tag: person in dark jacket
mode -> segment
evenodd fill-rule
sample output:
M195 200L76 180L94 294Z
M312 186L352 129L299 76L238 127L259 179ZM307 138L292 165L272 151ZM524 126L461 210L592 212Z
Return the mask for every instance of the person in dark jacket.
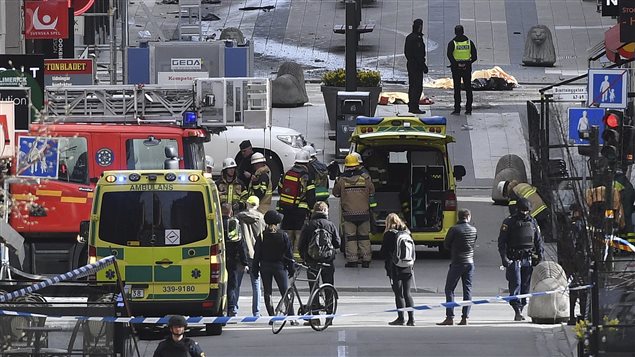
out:
M274 308L271 301L273 279L275 279L280 294L284 295L288 287L287 275L292 277L295 273L295 270L290 240L285 232L280 230L278 226L282 220L282 215L274 210L270 210L264 216L266 226L265 230L261 236L256 242L254 257L252 268L257 278L261 272L264 294L265 305L269 315L274 317ZM289 313L292 313L293 309L291 305ZM288 274L284 274L286 269Z
M305 225L302 230L299 243L299 253L305 264L312 268L318 269L318 262L308 254L309 244L315 231L320 228L328 232L332 238L331 241L334 249L332 258L325 260L319 262L323 263L332 263L335 258L335 252L340 248L341 240L339 236L337 227L328 218L328 206L324 201L320 201L314 204L313 212L310 219ZM326 283L334 284L334 265L330 264L330 266L323 267L321 275L322 281ZM316 271L309 269L307 272L307 279L316 279Z
M232 219L233 212L231 203L226 202L221 205L222 221L224 235L226 254L226 267L228 274L227 288L228 310L228 316L236 316L238 311L239 285L240 284L238 278L239 274L238 269L242 269L241 273L248 270L248 262L245 241L240 234L239 229L239 222L236 218Z
M409 112L417 114L423 113L419 108L419 102L423 89L422 85L423 79L423 75L428 73L428 68L426 64L426 51L423 39L423 19L415 19L412 26L412 32L406 38L404 48L404 53L407 60L407 67L409 82L408 102Z
M405 224L398 215L394 213L390 213L386 218L386 226L381 247L381 252L384 257L386 273L390 280L392 289L395 295L396 308L413 307L413 299L410 292L410 288L413 278L413 271L412 267L398 267L394 264L393 259L397 243L397 236L400 231L409 231ZM390 325L404 325L404 316L402 311L398 311L398 318L388 324ZM408 311L408 317L407 326L415 326L414 311Z
M184 336L184 333L187 326L187 321L183 316L177 315L170 316L168 323L168 328L171 334L164 341L160 342L153 355L153 357L205 357L205 355L198 343L191 339Z
M464 301L471 300L472 281L474 272L474 249L477 236L477 231L475 227L470 224L471 216L471 212L467 209L462 209L458 211L458 220L457 224L450 228L445 238L444 247L451 252L451 263L447 275L445 287L446 302L454 302L454 291L460 278L462 282L463 298ZM454 308L446 308L446 319L437 325L453 325L454 312ZM462 318L458 325L467 325L467 319L469 318L470 306L464 306L462 309Z
M448 43L447 50L447 57L449 61L452 74L454 94L454 110L451 114L460 114L461 92L461 81L463 81L466 93L466 99L465 114L470 115L472 111L472 107L473 97L471 83L472 64L477 60L477 52L475 44L464 35L464 29L462 25L456 25L454 31L456 36Z
M329 283L334 285L334 266L333 262L337 251L341 245L341 240L339 236L338 229L328 218L328 205L322 201L317 201L314 206L312 215L303 228L300 236L299 247L299 252L301 258L309 268L307 271L307 280L316 280L318 271L320 267L317 263L326 263L331 265L326 266L322 266L321 277L323 283ZM331 244L333 247L330 258L318 260L314 259L309 253L309 247L314 234L318 229L322 229L330 235L331 239ZM309 286L312 290L315 282L309 281ZM332 322L332 318L327 318L326 323L330 325ZM331 301L331 296L325 296L326 301Z
M517 213L505 219L501 226L498 241L498 248L502 263L506 270L506 278L508 282L510 296L529 293L533 267L539 263L544 255L543 241L538 223L530 214L531 210L531 203L525 198L519 198L517 202ZM526 304L526 299L515 299L508 300L515 313L514 321L520 321L525 319L521 312Z
M236 171L237 177L242 182L246 184L251 181L251 176L254 174L255 170L251 162L251 157L254 153L254 151L250 140L243 140L239 145L240 150L241 154L238 158L238 167Z

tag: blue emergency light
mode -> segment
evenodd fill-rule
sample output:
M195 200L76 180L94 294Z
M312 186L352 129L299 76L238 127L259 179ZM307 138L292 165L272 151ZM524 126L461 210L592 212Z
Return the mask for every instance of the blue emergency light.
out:
M420 120L423 124L430 125L446 125L446 118L441 116L431 116L433 117L428 117L420 118Z
M356 120L356 124L359 125L375 125L380 124L383 120L383 118L377 117L358 116Z
M196 127L197 123L197 113L193 111L185 111L187 112L183 112L183 127Z

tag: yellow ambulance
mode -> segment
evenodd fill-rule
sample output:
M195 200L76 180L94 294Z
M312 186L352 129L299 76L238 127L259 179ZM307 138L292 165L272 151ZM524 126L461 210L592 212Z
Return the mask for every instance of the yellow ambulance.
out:
M215 184L205 178L201 170L169 170L105 171L96 186L88 233L88 244L89 262L111 255L116 257L126 293L129 298L133 315L138 316L154 317L175 314L190 316L223 316L225 311L227 274L225 268L223 232L218 194ZM112 266L98 272L95 277L98 282L113 282L117 278ZM209 335L221 335L222 324L208 324L205 329Z
M379 117L367 117L361 116L356 119L356 126L351 138L351 150L359 153L363 160L363 165L371 177L376 190L375 198L378 205L373 211L371 243L380 245L385 225L385 218L390 213L398 213L407 223L415 243L432 247L439 247L440 252L447 254L442 247L448 229L457 222L456 181L460 181L466 173L464 166L452 166L448 153L448 144L454 142L454 138L446 134L446 118L437 116L420 118L415 116Z

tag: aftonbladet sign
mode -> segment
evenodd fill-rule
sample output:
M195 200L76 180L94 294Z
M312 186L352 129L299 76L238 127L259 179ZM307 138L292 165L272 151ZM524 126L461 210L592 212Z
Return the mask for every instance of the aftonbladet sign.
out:
M27 0L24 5L25 35L25 39L65 39L69 37L68 28L68 0L49 0L45 1Z

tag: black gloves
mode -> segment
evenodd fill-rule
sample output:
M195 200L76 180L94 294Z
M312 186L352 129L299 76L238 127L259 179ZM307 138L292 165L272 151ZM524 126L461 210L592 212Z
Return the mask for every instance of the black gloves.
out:
M531 256L531 260L532 266L536 266L542 261L542 257L539 255L534 254Z
M292 268L288 270L288 277L291 278L295 275L295 270L296 269Z
M426 74L429 72L428 66L424 63L423 66L423 73Z

